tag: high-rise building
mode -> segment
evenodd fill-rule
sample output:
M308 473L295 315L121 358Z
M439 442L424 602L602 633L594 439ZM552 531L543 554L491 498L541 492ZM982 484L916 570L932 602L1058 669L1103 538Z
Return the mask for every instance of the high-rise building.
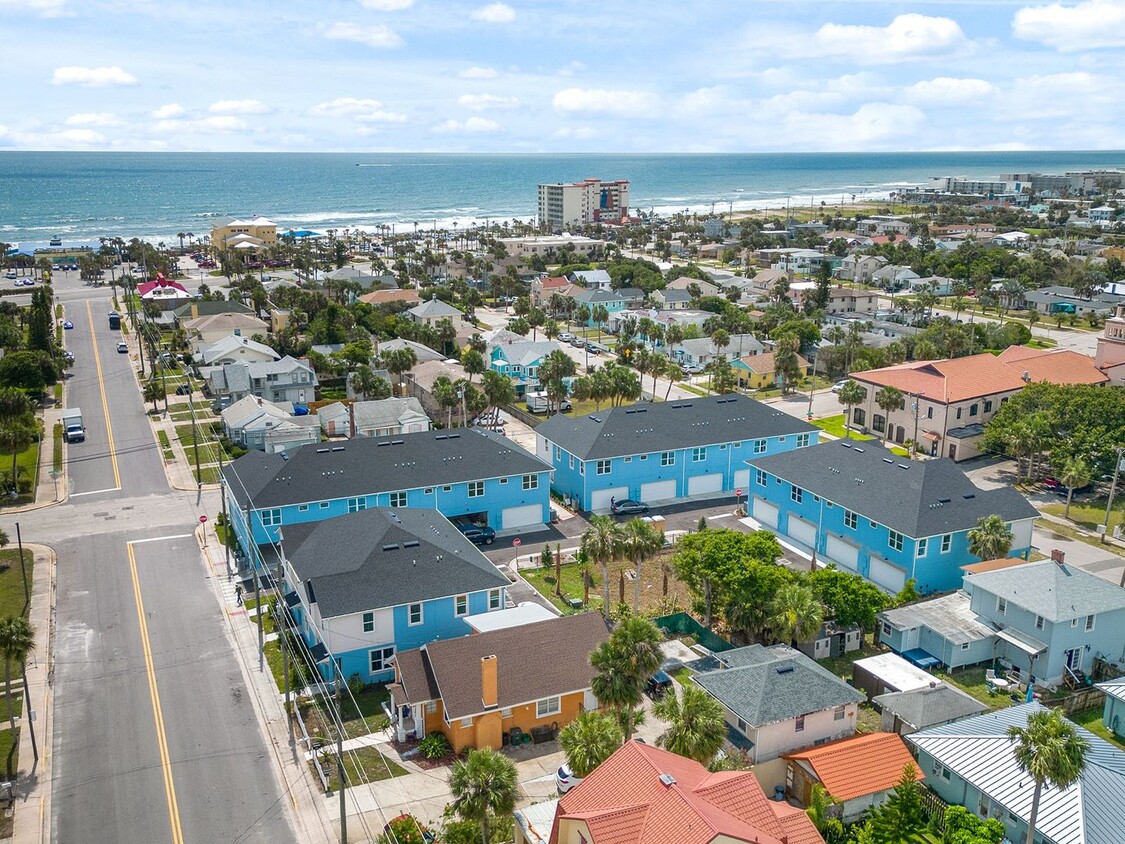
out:
M601 221L616 221L628 215L629 195L629 182L625 180L603 182L595 177L580 182L570 183L540 184L538 188L539 224L549 231L560 231L568 227Z

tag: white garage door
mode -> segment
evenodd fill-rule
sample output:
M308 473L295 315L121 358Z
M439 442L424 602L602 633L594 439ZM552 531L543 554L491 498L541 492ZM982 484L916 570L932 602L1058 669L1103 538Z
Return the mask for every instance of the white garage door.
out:
M779 511L777 506L757 497L753 498L752 517L765 526L776 529L778 521L778 515Z
M628 487L623 486L604 490L594 491L591 496L591 510L608 510L611 505L611 499L615 498L619 500L623 500L628 498Z
M723 473L717 473L715 474L703 475L689 478L688 483L688 495L690 496L722 491L723 487Z
M733 481L735 490L742 489L745 496L749 485L749 469L735 470Z
M826 556L840 565L841 567L856 571L858 567L858 559L859 549L854 545L838 537L829 535L826 542Z
M646 503L667 500L676 498L677 487L677 483L675 479L653 482L642 484L640 490L641 500Z
M501 515L502 530L530 526L543 526L543 510L541 505L535 504L503 509Z
M794 515L790 515L788 519L788 524L787 535L793 539L810 547L815 545L817 529L814 524L806 520Z
M902 589L905 583L906 573L903 569L879 557L873 556L870 559L869 579L891 592L896 593Z

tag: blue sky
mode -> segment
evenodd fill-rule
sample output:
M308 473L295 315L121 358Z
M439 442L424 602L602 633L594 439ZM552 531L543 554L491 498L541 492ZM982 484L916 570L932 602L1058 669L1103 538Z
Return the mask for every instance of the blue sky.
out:
M1044 149L1125 149L1125 0L897 3L811 0L664 2L369 0L221 3L210 0L0 0L5 108L0 114L0 149L271 151L698 152Z

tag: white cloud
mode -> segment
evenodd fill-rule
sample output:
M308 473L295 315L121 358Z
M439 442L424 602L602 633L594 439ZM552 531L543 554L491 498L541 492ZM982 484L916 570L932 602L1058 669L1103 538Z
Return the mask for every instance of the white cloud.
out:
M933 79L920 81L906 88L903 93L906 101L937 105L952 105L969 104L989 99L998 93L997 87L986 80L971 78L938 77Z
M67 117L64 123L69 126L97 126L104 127L121 125L122 121L114 114L106 112L100 113L77 113Z
M237 116L216 115L197 120L191 120L169 119L161 120L153 127L153 131L162 134L168 134L175 133L185 135L192 133L202 133L207 134L218 133L222 134L240 132L248 129L248 124Z
M553 107L559 112L582 112L614 114L626 117L651 117L657 115L658 103L655 95L646 91L568 88L555 93L552 101Z
M1083 72L1055 73L1018 78L998 106L998 111L1021 121L1035 121L1057 124L1061 121L1067 123L1077 120L1076 115L1083 115L1082 124L1098 124L1104 116L1119 113L1120 95L1120 84L1117 79Z
M338 22L329 25L323 30L324 37L334 40L342 40L355 42L378 48L392 48L401 46L403 42L400 36L388 26L381 24L358 25L354 23Z
M833 138L832 147L843 150L862 150L871 145L882 145L911 148L914 133L926 123L926 115L915 107L880 102L864 103L852 114L792 112L782 120L783 135L791 144L807 147L812 139Z
M1097 48L1125 47L1125 0L1087 0L1071 7L1055 3L1044 6L1026 7L1017 11L1012 22L1012 31L1017 38L1039 42L1063 51L1076 51Z
M56 134L54 137L64 145L71 146L92 146L104 144L106 139L103 135L91 129L71 129Z
M220 100L210 105L208 111L214 114L265 114L271 112L271 108L255 99L245 99L243 100Z
M354 116L355 121L359 123L403 123L407 122L407 116L403 114L384 110L376 110Z
M357 122L364 123L401 123L407 120L405 115L386 110L380 101L372 99L361 99L350 97L341 97L333 100L320 103L309 109L309 114L316 117L339 118L351 118Z
M471 14L471 19L492 23L508 23L516 20L516 11L510 6L501 2L494 2L474 10Z
M516 108L520 102L517 97L505 97L489 94L466 94L458 97L457 104L462 107L477 111Z
M433 132L441 134L487 134L502 131L502 126L494 121L479 117L471 117L463 122L450 119L434 127Z
M398 11L407 9L414 5L414 0L359 0L361 6L376 11Z
M180 116L184 113L184 109L179 103L170 103L154 109L151 113L152 117L159 120L164 120Z
M104 66L95 68L78 66L63 66L55 69L51 81L52 85L76 85L84 87L106 87L129 86L138 85L138 80L118 66Z
M499 77L499 72L493 68L476 66L463 69L458 72L458 76L463 79L494 79Z
M17 11L25 11L38 13L41 17L57 17L67 14L66 0L0 0L0 9L11 9Z
M950 18L928 16L917 14L904 14L896 17L885 27L826 23L814 34L811 45L813 55L817 54L837 56L868 64L885 64L945 54L966 49L969 43L958 23Z
M580 127L562 127L558 129L553 133L553 137L566 139L587 140L596 137L597 133L593 128L584 126Z

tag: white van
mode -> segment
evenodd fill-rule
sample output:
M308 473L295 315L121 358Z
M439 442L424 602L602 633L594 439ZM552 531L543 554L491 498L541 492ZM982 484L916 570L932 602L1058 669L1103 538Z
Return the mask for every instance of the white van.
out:
M525 395L525 401L528 411L532 413L544 413L548 412L549 404L547 392L530 392ZM572 409L572 405L570 401L564 398L561 403L560 411L568 411Z

